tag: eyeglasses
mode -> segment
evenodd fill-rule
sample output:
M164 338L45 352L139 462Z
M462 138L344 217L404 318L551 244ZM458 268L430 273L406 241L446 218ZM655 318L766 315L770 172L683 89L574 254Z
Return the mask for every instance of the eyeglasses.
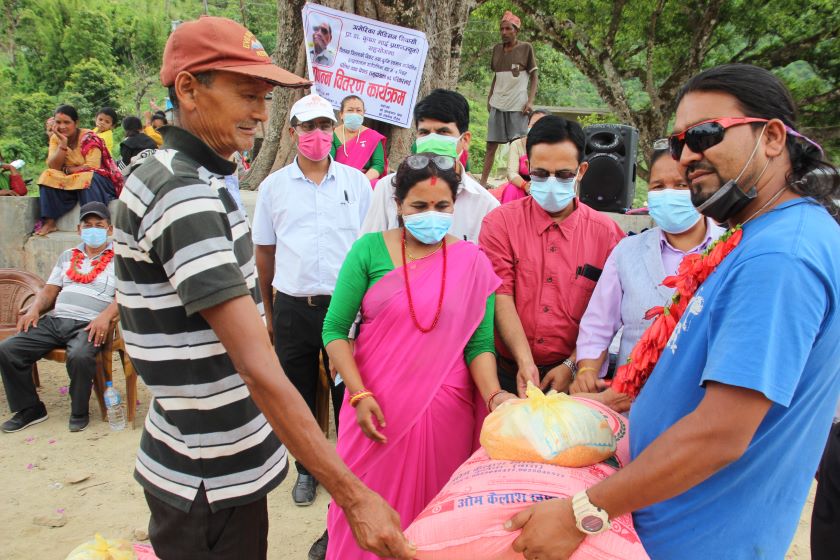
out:
M326 27L322 26L316 26L314 27L313 28L313 32L317 33L319 32L323 35L329 35L330 33L330 29Z
M406 165L412 169L417 170L423 169L432 164L439 170L444 171L453 169L455 164L455 158L448 156L432 154L415 154L407 157L405 160Z
M539 168L529 170L529 175L534 182L545 182L549 177L553 176L560 180L564 180L567 181L576 177L578 172L577 170L572 171L567 169L551 172Z
M334 124L330 121L326 121L319 124L309 121L297 124L296 126L303 132L306 133L314 131L316 128L322 131L327 132L332 132L334 128Z
M701 122L680 133L671 135L668 139L671 156L678 161L686 144L694 152L698 154L718 144L724 139L725 130L733 126L752 123L767 123L768 119L744 117L722 117Z

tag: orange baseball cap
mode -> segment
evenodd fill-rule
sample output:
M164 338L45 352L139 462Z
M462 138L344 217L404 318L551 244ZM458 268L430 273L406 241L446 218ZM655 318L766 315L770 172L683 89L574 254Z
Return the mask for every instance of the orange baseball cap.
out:
M233 72L255 77L276 85L288 87L302 87L312 85L309 81L275 65L257 38L243 26L232 20L220 17L202 16L198 20L186 22L178 26L168 39L165 47L160 75L162 86L172 86L179 72L186 71L193 74L214 70Z

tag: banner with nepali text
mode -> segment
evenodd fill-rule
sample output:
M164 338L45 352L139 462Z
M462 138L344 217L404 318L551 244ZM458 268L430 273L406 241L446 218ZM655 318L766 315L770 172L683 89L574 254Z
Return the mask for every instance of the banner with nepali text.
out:
M422 32L385 23L307 2L302 11L304 36L309 77L316 92L330 102L337 111L343 99L352 94L363 100L367 117L406 128L412 127L412 112L417 98L428 48L427 36Z

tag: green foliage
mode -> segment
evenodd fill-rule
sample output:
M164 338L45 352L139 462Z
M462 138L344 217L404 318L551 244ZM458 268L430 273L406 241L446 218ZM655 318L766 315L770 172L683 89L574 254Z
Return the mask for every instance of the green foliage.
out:
M44 123L56 106L56 99L42 91L30 94L17 93L6 98L0 107L0 149L5 159L12 160L20 158L28 162L23 172L25 177L32 177L31 173L46 156L47 146L47 140L44 131Z
M98 109L104 106L118 106L117 96L123 84L121 79L115 74L113 70L98 60L90 58L81 61L72 67L68 80L65 84L65 91L63 95L66 102L75 106L79 112L81 122L88 122L92 121Z

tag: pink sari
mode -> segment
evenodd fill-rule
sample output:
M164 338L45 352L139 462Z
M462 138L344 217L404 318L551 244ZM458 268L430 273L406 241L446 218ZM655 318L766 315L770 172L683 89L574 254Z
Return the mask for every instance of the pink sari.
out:
M386 444L375 443L364 435L356 421L355 411L345 399L341 409L337 451L348 466L367 486L381 495L400 515L403 530L407 527L477 447L476 435L486 413L485 406L471 378L464 356L465 347L484 316L487 299L500 283L488 259L475 244L457 242L448 246L446 288L443 306L437 326L429 333L421 333L410 318L402 266L392 270L367 291L361 306L363 325L355 346L355 358L367 389L374 393L388 425L382 431L389 438ZM432 323L439 296L442 255L439 251L435 256L409 264L412 295L418 321L424 326ZM373 560L377 556L363 551L357 546L342 510L333 503L328 512L328 560Z
M502 204L523 198L529 196L524 191L509 181L495 189L492 189L491 192ZM524 178L529 178L529 168L527 155L520 156L518 173Z
M362 131L356 138L346 141L341 147L336 150L336 155L335 160L364 172L366 167L378 144L382 144L384 153L386 137L374 130L368 128ZM387 174L387 158L386 156L384 171L378 178L370 180L372 189L379 179Z

